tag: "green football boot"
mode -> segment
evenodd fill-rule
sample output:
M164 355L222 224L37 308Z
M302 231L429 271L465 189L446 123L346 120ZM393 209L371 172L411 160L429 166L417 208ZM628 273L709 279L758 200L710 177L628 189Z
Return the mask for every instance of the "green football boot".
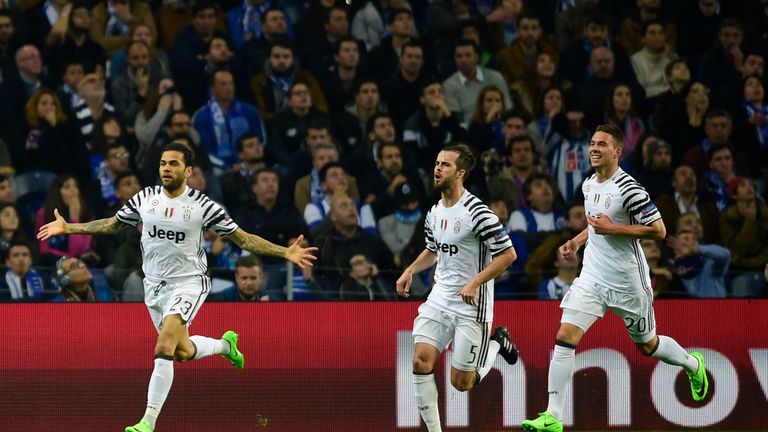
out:
M690 355L698 359L699 363L698 369L693 373L685 371L688 375L692 394L694 401L702 401L706 396L708 392L708 378L706 372L706 364L703 355L699 352L692 352Z
M222 339L226 340L230 345L230 350L228 354L223 356L230 360L233 365L236 369L244 369L244 356L241 351L237 348L238 340L238 334L231 330L226 332L222 335Z
M131 426L125 428L125 432L153 432L152 428L148 422L144 420L141 421L135 425Z
M543 431L546 432L563 432L563 423L547 412L539 413L539 417L533 420L524 420L522 424L524 431L529 432Z

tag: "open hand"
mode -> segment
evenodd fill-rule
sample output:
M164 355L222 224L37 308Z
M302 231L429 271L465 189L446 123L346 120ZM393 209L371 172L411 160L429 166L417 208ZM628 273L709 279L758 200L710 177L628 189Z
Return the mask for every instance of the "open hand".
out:
M286 251L285 258L297 265L301 269L312 267L314 262L318 258L312 254L317 251L318 247L308 247L306 248L302 247L303 235L300 235L297 239Z
M67 223L61 215L59 214L58 209L54 209L54 221L44 225L40 228L37 235L37 239L43 241L48 239L51 237L67 233L66 232Z

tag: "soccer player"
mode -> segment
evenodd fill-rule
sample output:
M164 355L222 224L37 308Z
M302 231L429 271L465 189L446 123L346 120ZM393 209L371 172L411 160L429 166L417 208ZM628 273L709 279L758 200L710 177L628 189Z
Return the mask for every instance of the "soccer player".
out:
M413 274L431 267L437 262L434 286L426 302L421 305L413 326L414 346L413 369L417 407L430 432L441 431L438 407L438 395L433 370L440 355L452 341L454 345L451 372L451 383L458 391L469 391L490 371L498 352L511 365L517 361L518 354L505 327L497 327L489 338L493 314L493 281L515 261L516 255L510 239L495 214L476 197L464 188L463 183L475 163L475 159L467 145L460 144L445 147L438 155L434 168L434 188L441 191L442 199L428 212L425 222L426 249L406 268L396 284L398 295L408 297Z
M240 229L219 205L200 192L188 187L186 183L192 172L193 151L181 143L169 143L162 149L159 168L162 186L152 186L145 188L132 197L113 217L85 223L70 224L55 210L55 220L41 227L37 237L42 240L61 234L115 234L129 225L143 224L141 239L144 278L145 302L159 335L154 350L154 369L149 382L146 412L138 424L124 428L126 432L152 432L173 380L173 360L184 361L203 358L216 354L227 357L238 370L244 367L244 355L237 349L238 335L229 330L219 339L189 334L188 328L210 291L211 281L206 275L207 263L202 244L203 231L210 229L221 235L227 236L240 247L253 253L283 257L302 268L311 266L315 257L310 253L317 248L301 248L301 237L288 248L276 245Z
M688 353L671 337L657 336L649 268L640 246L641 239L663 240L667 232L660 214L644 188L618 166L623 146L623 135L620 129L609 123L597 127L589 145L590 164L597 172L585 180L582 187L588 226L579 234L559 248L565 259L574 260L580 247L586 243L581 273L561 302L562 316L549 369L548 382L549 400L547 410L534 420L526 420L521 424L526 431L559 432L563 430L562 419L565 391L574 371L576 346L590 326L609 309L624 320L629 335L643 355L656 357L666 363L683 367L688 375L694 401L703 401L709 388L703 356L699 352Z

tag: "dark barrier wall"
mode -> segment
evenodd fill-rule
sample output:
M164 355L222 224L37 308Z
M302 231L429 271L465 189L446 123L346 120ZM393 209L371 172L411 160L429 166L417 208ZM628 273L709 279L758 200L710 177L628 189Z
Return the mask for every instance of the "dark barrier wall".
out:
M241 334L242 350L246 355L246 370L236 371L221 357L176 365L174 385L158 422L158 431L416 431L420 420L412 397L410 366L411 350L410 330L418 303L264 303L260 304L206 304L191 328L191 333L215 336L232 327ZM622 321L611 315L594 326L579 348L572 394L564 417L568 430L676 430L692 428L719 430L768 430L768 301L658 301L655 306L659 332L675 337L684 347L701 349L707 357L712 377L711 394L703 405L693 405L684 372L638 354L626 334ZM0 425L10 431L116 431L138 420L143 414L155 335L145 308L139 304L62 304L4 305L0 305ZM511 430L546 407L547 365L560 316L557 302L520 301L497 303L495 323L508 326L520 350L521 362L511 367L499 359L490 375L470 394L452 391L445 373L448 357L436 370L444 429L468 431Z

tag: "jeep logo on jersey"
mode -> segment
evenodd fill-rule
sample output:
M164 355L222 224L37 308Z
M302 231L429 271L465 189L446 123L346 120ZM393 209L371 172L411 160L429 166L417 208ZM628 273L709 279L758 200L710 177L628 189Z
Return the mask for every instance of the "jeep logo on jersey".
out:
M164 239L170 240L177 244L183 242L186 236L185 232L179 231L164 230L153 225L150 231L148 231L148 235L153 238Z
M450 257L456 254L457 254L459 250L457 245L446 243L442 243L436 242L437 250L444 253L448 253Z

